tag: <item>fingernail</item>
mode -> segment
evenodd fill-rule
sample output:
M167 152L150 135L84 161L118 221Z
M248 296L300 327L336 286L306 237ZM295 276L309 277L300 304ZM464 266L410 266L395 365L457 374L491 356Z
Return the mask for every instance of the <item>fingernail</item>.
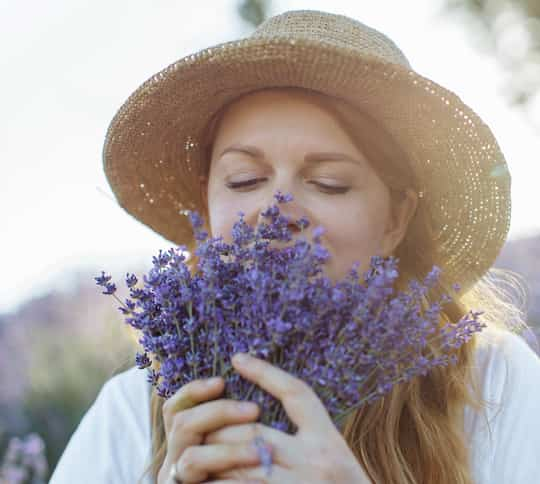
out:
M233 356L233 358L234 362L242 365L248 362L249 358L248 354L244 353L238 353Z
M241 412L247 413L251 413L255 410L257 409L257 405L253 403L247 402L243 402L239 404L239 408Z
M213 377L211 378L206 380L206 384L209 386L214 386L219 382L221 378L219 377Z

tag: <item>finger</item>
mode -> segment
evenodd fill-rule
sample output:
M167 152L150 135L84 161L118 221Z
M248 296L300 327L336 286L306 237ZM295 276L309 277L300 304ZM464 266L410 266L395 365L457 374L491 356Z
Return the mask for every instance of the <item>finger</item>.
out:
M196 446L188 447L182 455L176 465L177 474L183 481L192 482L198 482L206 478L212 473L221 472L244 466L254 466L259 464L259 456L257 450L253 445L243 444L214 444L212 445Z
M259 407L255 402L240 401L229 399L220 399L214 401L206 402L176 414L173 418L171 428L174 435L178 435L181 438L186 435L194 435L198 436L202 439L207 433L215 431L227 425L242 423L253 422L258 418L260 411Z
M184 385L171 397L166 400L163 405L163 409L164 413L172 414L194 406L201 402L217 397L224 391L224 380L220 377L215 378L203 379L194 380Z
M299 429L311 429L318 432L327 432L330 426L334 429L333 425L326 409L316 394L308 384L285 371L261 359L242 353L245 358L243 361L237 358L238 354L232 358L233 365L242 376L255 383L281 401L290 419L296 424Z
M266 470L266 469L261 466L230 470L217 473L215 478L220 479L255 479L267 484L299 484L298 476L295 476L291 470L285 469L278 465L272 464L269 475Z
M177 413L195 406L202 402L216 398L224 391L224 382L223 378L200 379L194 380L181 387L174 395L166 400L162 407L162 412L165 430L167 437L172 426L174 417Z
M254 442L256 436L262 437L272 448L272 458L273 462L287 468L293 468L298 463L295 459L303 453L295 451L298 441L295 437L276 429L264 425L259 423L247 423L245 424L230 425L209 433L205 435L204 443L211 444L224 444L241 443L246 444ZM287 449L286 453L281 449Z

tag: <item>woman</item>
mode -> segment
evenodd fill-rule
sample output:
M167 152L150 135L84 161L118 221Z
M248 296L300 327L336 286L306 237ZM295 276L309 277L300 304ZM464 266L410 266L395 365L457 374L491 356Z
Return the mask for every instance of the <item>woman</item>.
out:
M372 254L400 257L398 287L404 290L410 277L422 278L435 263L444 270L437 291L447 294L454 283L460 283L461 295L445 309L444 317L455 322L473 308L481 308L488 329L460 348L458 365L434 369L428 375L397 386L384 398L351 414L341 434L332 424L320 400L306 384L260 359L234 365L239 372L279 398L299 430L293 437L257 423L259 408L240 409L236 402L221 399L223 380L209 384L198 380L185 385L167 402L151 392L135 367L109 380L68 444L51 482L134 482L148 464L146 482L169 483L224 482L311 483L534 483L540 469L535 453L540 443L539 359L521 338L505 328L508 321L520 321L520 312L504 300L487 274L506 239L510 215L510 180L505 161L489 128L454 94L414 72L401 51L386 36L350 18L316 11L291 11L267 20L247 39L216 46L183 59L152 77L129 98L111 124L104 147L105 171L120 203L127 211L171 241L196 248L189 223L178 211L192 208L204 213L209 233L231 241L231 228L241 209L248 223L256 225L277 189L294 194L294 203L284 205L283 212L296 220L303 216L327 229L322 241L332 254L324 270L335 281L343 277L357 259L365 270ZM251 440L257 434L272 452L272 473L267 477Z

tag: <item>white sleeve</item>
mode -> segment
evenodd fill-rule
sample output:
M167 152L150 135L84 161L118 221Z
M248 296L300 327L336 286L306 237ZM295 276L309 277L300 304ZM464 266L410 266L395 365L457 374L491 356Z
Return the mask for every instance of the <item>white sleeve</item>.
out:
M473 444L473 466L475 470L475 484L519 484L540 483L540 358L521 336L506 331L496 338L496 344L485 350L481 368L483 372L484 396L492 403L487 410L487 419L479 417L471 427L471 440Z
M149 463L151 446L149 405L150 395L150 385L146 380L145 370L134 367L125 372L115 375L104 384L94 402L83 417L68 443L51 477L50 484L71 484L75 482L82 484L136 484ZM145 477L144 484L150 483L149 477Z

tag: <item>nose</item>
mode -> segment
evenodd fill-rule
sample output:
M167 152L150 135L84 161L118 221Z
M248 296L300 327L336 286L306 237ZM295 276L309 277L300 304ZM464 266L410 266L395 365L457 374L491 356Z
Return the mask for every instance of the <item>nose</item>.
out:
M274 197L271 202L265 204L258 214L257 224L269 224L272 222L272 218L263 216L263 212L264 214L270 206L275 205L278 207L280 215L286 219L287 223L286 225L294 240L302 232L303 224L302 219L309 219L309 225L313 224L311 218L307 216L306 212L295 199L281 203L278 203ZM304 232L306 228L304 224Z

